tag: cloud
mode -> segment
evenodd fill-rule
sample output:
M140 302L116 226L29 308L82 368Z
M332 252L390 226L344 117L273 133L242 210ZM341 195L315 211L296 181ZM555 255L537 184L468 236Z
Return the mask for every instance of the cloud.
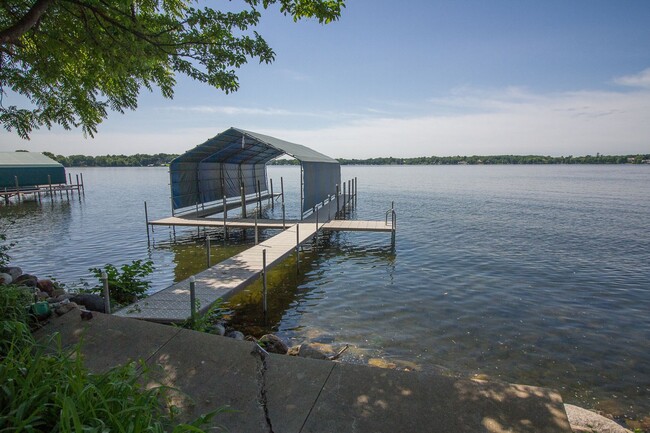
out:
M375 156L408 157L438 155L534 154L565 155L647 153L650 146L650 94L646 89L633 92L582 91L552 94L536 94L523 89L483 90L477 91L465 89L453 92L450 96L429 100L434 106L429 114L406 118L385 117L357 120L341 125L313 130L276 129L264 132L313 147L326 154L337 157L360 158ZM455 107L455 112L439 113L440 106Z
M285 116L310 115L307 113L296 112L277 108L251 108L228 106L218 106L201 105L197 106L174 106L163 108L163 110L208 114L237 115Z
M650 68L648 68L643 71L637 74L629 75L616 78L614 81L617 84L625 86L645 88L650 88Z

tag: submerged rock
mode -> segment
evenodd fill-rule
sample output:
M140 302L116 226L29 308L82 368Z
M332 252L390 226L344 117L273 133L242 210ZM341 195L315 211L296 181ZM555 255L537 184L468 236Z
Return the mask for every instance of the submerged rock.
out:
M280 338L273 334L265 334L258 340L258 344L268 352L272 353L281 354L287 354L289 347Z
M386 359L378 358L371 358L368 360L368 364L375 367L390 369L395 369L398 367L395 363L384 360Z
M300 344L292 347L288 350L287 354L291 356L297 356L307 358L324 360L329 359L328 356L319 350L307 344Z

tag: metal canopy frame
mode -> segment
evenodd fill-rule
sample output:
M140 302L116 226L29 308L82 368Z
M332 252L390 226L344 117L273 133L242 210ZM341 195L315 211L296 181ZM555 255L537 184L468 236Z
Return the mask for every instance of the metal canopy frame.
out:
M172 211L199 206L225 199L239 198L268 191L266 164L281 155L289 155L301 163L301 208L303 213L336 192L336 185L340 184L340 165L338 161L305 146L250 131L234 128L230 128L174 159L170 164L170 179Z

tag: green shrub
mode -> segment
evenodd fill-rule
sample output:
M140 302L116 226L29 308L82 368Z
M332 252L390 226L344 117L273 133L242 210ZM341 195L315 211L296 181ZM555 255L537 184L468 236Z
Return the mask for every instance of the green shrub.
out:
M0 329L3 333L0 348L0 432L133 432L202 432L201 427L207 424L215 414L225 410L221 408L188 424L177 424L175 418L179 410L168 403L171 389L166 387L146 388L147 372L144 364L130 363L101 374L92 374L83 365L80 344L70 351L62 349L60 341L53 340L41 346L34 338L28 326L29 317L26 311L26 304L32 301L20 287L3 287L0 291Z
M0 218L0 266L5 266L9 264L10 257L8 253L9 249L15 245L15 243L7 242L6 232L9 226L15 222L11 220L7 222Z
M121 305L131 304L139 299L146 297L146 292L150 287L150 282L143 279L153 272L154 269L152 261L135 260L130 264L124 264L118 269L113 264L108 264L103 268L92 268L88 270L100 281L101 284L89 290L92 292L101 294L103 290L101 275L105 271L108 278L109 292L111 301Z
M200 427L210 421L214 413L200 418L189 424L174 425L174 407L164 405L168 388L162 387L147 389L142 385L141 373L133 362L101 374L91 374L86 370L78 347L71 353L65 352L59 347L53 354L36 345L17 344L10 349L0 364L0 427L0 431L49 432L128 432L203 431Z

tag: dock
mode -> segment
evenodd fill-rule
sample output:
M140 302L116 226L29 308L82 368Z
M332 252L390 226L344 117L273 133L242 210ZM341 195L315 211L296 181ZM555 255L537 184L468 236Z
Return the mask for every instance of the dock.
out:
M162 323L181 323L192 317L192 296L190 288L192 278L194 283L195 314L202 315L219 299L227 300L264 275L266 271L279 263L292 253L299 254L300 245L316 236L321 231L365 231L392 233L393 243L396 226L395 212L391 209L393 218L382 221L332 220L331 217L337 215L336 206L351 204L352 200L338 203L332 200L301 221L240 218L236 219L202 218L194 216L186 217L173 216L153 221L147 221L147 225L252 229L276 229L282 231L274 236L189 278L174 284L134 304L117 311L114 315Z
M50 183L42 185L21 186L16 176L14 187L3 187L0 191L0 202L4 202L5 205L9 205L12 198L19 202L30 199L42 203L42 197L48 197L53 200L58 196L63 199L64 194L69 201L71 195L76 191L80 195L84 194L83 174L76 174L76 185L72 180L71 174L68 174L69 179L69 183Z

